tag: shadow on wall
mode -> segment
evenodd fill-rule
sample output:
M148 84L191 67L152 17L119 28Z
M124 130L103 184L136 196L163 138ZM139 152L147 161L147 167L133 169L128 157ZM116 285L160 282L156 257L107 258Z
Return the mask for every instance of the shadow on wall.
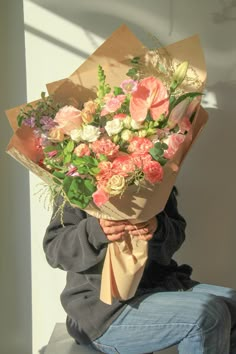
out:
M226 0L221 0L220 3L221 7L221 11L215 12L212 14L214 23L219 24L230 21L236 21L236 0L224 1Z
M178 253L193 266L196 271L197 280L208 281L236 288L235 277L232 271L235 267L235 235L234 228L236 193L235 182L236 178L235 159L236 145L235 140L236 122L235 118L236 104L235 96L236 88L236 81L229 82L219 82L207 88L215 94L217 105L217 109L207 107L209 103L205 101L206 108L209 113L209 121L198 143L193 148L182 168L178 181L181 201L188 224L186 246Z

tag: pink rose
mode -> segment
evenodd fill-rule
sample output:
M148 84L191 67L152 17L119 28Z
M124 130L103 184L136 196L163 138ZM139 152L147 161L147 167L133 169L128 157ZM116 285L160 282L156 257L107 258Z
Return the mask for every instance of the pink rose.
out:
M109 200L109 197L107 193L102 189L98 189L97 191L93 193L92 198L93 196L93 202L99 207L101 206Z
M54 122L58 123L59 128L61 128L64 133L65 134L70 135L70 132L75 129L79 129L81 127L82 121L81 111L72 106L63 106L57 113L55 117Z
M177 151L179 147L183 142L185 138L186 135L176 133L169 136L167 140L164 140L164 142L168 145L168 149L164 151L164 157L168 159L171 159Z
M161 182L163 178L163 169L159 162L151 160L153 161L150 161L146 162L143 168L144 175L146 180L147 180L151 183L154 183Z
M74 150L74 154L79 157L85 156L89 156L90 154L90 150L89 148L86 144L82 143L81 144L77 146Z
M125 99L125 95L117 95L119 96L112 97L106 101L105 105L100 114L102 116L104 116L110 113L116 112L121 106Z
M107 156L108 159L113 160L117 155L119 150L119 146L113 143L110 139L106 139L102 138L102 139L96 141L91 144L91 148L92 150L96 155L99 159L100 154Z
M133 137L130 141L130 143L128 149L129 152L143 153L149 152L150 148L152 148L154 145L152 141L147 138L141 137Z

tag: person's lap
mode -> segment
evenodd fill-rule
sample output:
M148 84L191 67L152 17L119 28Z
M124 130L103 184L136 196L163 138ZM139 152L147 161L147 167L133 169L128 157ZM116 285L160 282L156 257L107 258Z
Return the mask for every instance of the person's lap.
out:
M236 322L236 291L232 289L213 285L203 284L195 285L190 291L160 292L142 296L132 301L121 314L112 324L102 337L95 341L96 346L101 350L108 354L119 353L127 353L132 354L156 351L172 346L180 342L189 334L194 335L194 331L200 327L203 320L205 326L211 327L211 321L214 316L218 316L222 309L222 318L224 318L226 310L224 306L228 308L232 321L232 327ZM207 311L210 315L206 316Z

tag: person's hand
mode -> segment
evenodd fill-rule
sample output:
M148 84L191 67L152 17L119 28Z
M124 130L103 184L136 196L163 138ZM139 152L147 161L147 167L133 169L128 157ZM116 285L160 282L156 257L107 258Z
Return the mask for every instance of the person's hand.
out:
M152 238L158 226L157 218L155 217L152 218L145 222L140 223L133 225L129 225L132 226L132 230L131 228L128 230L130 235L133 236L137 237L137 239L148 241Z
M111 220L99 219L99 222L102 229L109 241L115 241L122 240L123 236L125 235L126 229L130 224L129 222L125 220L117 221Z
M129 232L130 235L138 238L139 239L148 241L149 240L153 237L153 235L156 230L158 225L156 216L154 217L149 220L148 221L136 224L131 224L129 221L125 220L117 221L101 219L99 220L101 228L102 228L109 241L115 241L122 240L125 235L126 232Z

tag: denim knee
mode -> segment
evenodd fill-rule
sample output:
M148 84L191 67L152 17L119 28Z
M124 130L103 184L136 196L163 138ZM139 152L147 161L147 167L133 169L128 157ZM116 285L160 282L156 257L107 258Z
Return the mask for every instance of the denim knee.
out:
M231 316L228 308L226 304L223 299L214 295L210 294L198 293L198 299L195 310L198 314L195 330L199 329L203 332L213 331L220 332L222 336L223 334L230 335L231 325Z

